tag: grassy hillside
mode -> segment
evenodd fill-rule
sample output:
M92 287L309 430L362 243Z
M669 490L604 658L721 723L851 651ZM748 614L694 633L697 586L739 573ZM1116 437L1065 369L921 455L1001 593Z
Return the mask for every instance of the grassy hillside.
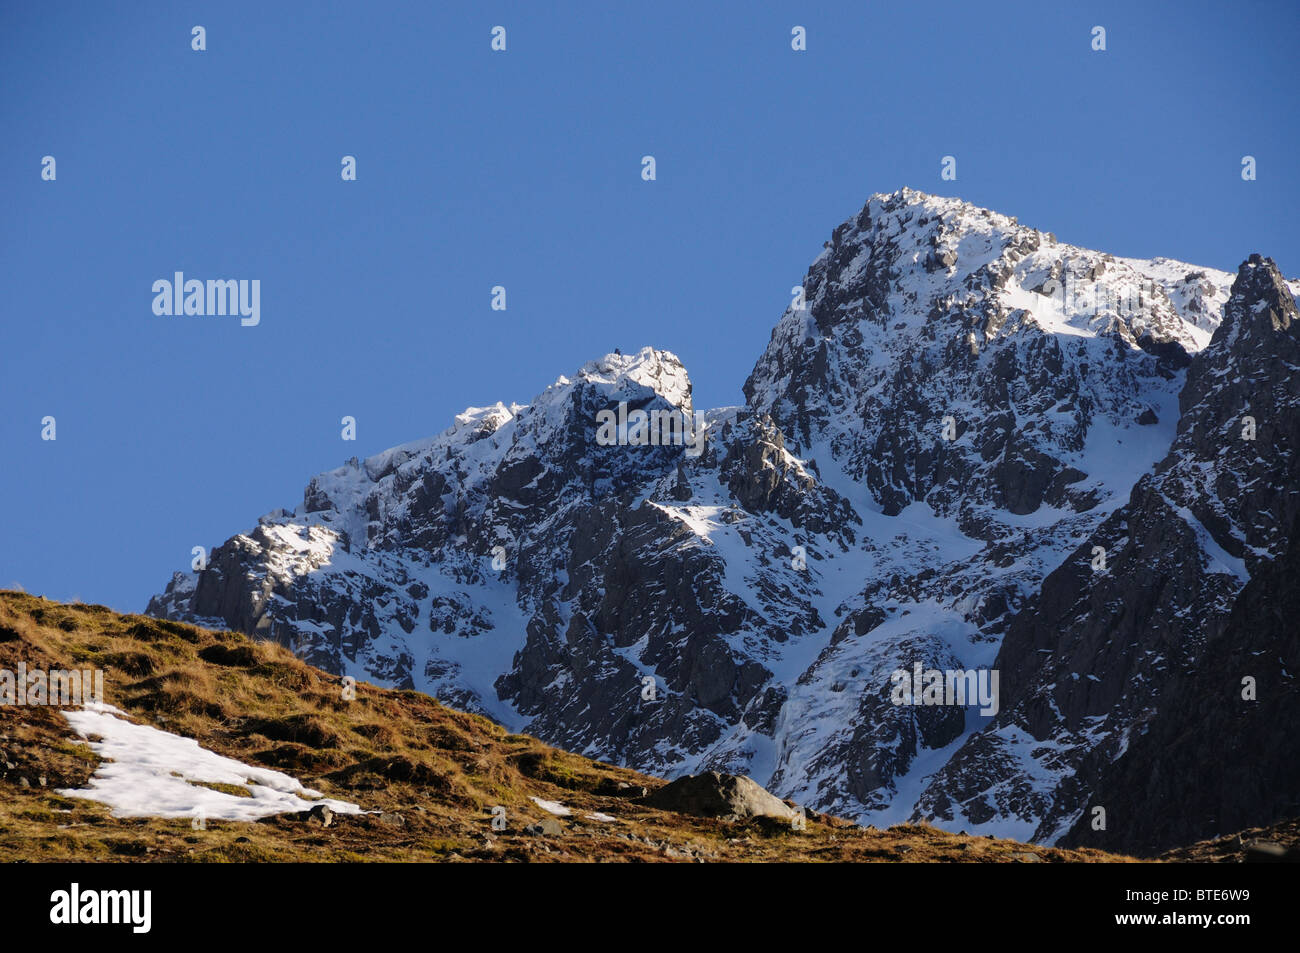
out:
M345 701L342 680L306 665L279 645L88 605L66 605L7 590L0 593L0 669L103 668L106 700L139 722L192 738L213 752L292 775L326 796L357 803L371 815L336 815L330 825L288 814L252 823L210 820L202 831L185 819L114 818L104 805L55 793L58 788L83 788L100 761L55 707L0 706L0 856L7 860L182 861L692 861L1083 861L1128 860L1091 850L1056 850L1009 841L961 836L914 824L875 831L811 812L804 832L764 819L735 823L660 811L638 802L641 788L653 790L666 782L552 748L529 736L511 734L488 719L448 709L424 694L357 685L355 700ZM573 815L556 819L529 800L531 795L571 807ZM492 831L491 810L499 804L507 811L508 830ZM612 824L588 819L589 812L613 816ZM545 832L523 829L546 822Z

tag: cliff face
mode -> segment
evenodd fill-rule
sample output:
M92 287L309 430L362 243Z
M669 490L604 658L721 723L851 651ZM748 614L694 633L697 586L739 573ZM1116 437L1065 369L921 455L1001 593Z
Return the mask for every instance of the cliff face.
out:
M569 749L671 776L711 769L748 774L783 797L868 821L926 818L971 830L1053 840L1073 824L1111 760L1158 707L1159 689L1221 630L1249 577L1289 549L1295 505L1294 294L1267 259L1251 259L1236 276L1164 260L1126 260L1070 246L1005 216L905 189L876 197L836 231L804 279L806 307L786 310L745 386L745 406L696 414L685 368L667 351L607 356L560 380L530 404L468 409L448 431L315 477L295 512L276 511L214 550L207 570L176 575L149 614L235 628L279 641L324 670L423 690ZM927 670L1000 670L1000 712L990 719L967 707L895 705L890 673L919 664ZM700 418L705 431L699 447L601 440L602 411ZM1233 438L1253 415L1255 440ZM1105 571L1093 570L1097 545L1106 549Z
M1242 590L1227 620L1209 638L1194 664L1176 670L1163 688L1159 705L1117 760L1087 765L1092 802L1109 806L1111 821L1104 830L1094 830L1085 815L1059 843L1099 846L1121 843L1141 856L1223 833L1300 816L1300 740L1293 728L1300 720L1300 622L1300 591L1294 583L1300 570L1300 522L1292 522L1287 550L1276 560L1264 563Z
M995 763L1000 776L1018 776L1026 786L1045 769L1062 774L1055 789L1027 794L1026 805L1037 799L1041 823L1034 837L1049 840L1072 828L1071 839L1155 850L1217 832L1182 814L1176 800L1145 803L1139 793L1161 776L1187 787L1200 786L1203 758L1212 757L1241 712L1240 687L1224 696L1220 666L1241 635L1227 636L1229 617L1286 604L1278 569L1293 546L1295 518L1300 511L1300 377L1300 336L1294 299L1271 261L1254 256L1240 269L1221 323L1208 347L1193 359L1181 394L1178 433L1164 459L1135 485L1128 502L1046 578L1039 596L1012 621L997 657L1008 704L994 723L970 738L937 779L920 806L941 816L959 804L976 810L985 797L978 778ZM1196 722L1207 736L1171 755L1149 734L1155 721L1178 733L1190 726L1168 714L1190 704L1202 711ZM1261 665L1277 676L1294 634L1260 634ZM1107 827L1091 833L1095 806L1107 809ZM1106 570L1094 569L1093 546L1107 550ZM1213 684L1212 702L1184 697ZM1114 779L1122 775L1145 783L1128 788ZM1289 703L1275 694L1262 708ZM1261 732L1254 740L1262 744L1274 732Z
M1225 319L1209 349L1194 362L1182 400L1185 425L1175 446L1186 458L1160 468L1185 524L1187 511L1201 524L1201 586L1224 595L1182 632L1204 636L1174 656L1158 699L1136 726L1127 748L1110 762L1092 752L1082 767L1092 800L1111 807L1114 823L1096 831L1082 819L1066 834L1066 843L1120 844L1145 854L1250 825L1266 824L1300 814L1300 750L1293 728L1300 716L1300 605L1295 584L1300 565L1300 339L1295 302L1272 262L1254 256L1241 269ZM1254 420L1255 440L1244 439L1247 415ZM1229 596L1245 575L1245 585Z

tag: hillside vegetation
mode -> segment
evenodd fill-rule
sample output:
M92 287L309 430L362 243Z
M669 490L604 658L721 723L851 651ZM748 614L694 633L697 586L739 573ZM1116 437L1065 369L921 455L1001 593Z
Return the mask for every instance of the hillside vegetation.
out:
M328 824L305 814L283 814L255 822L209 820L197 831L187 819L116 818L105 805L55 792L85 787L100 761L55 706L0 706L0 856L10 861L693 861L900 861L1043 862L1128 860L1093 850L1058 850L905 824L879 831L811 812L803 832L763 817L737 823L662 811L639 802L665 781L554 749L530 736L511 734L486 718L456 711L421 693L357 685L354 700L345 700L343 680L308 666L278 644L83 604L66 605L8 590L0 593L0 669L103 669L106 701L140 723L189 737L218 754L285 772L330 798L354 802L369 814L334 816ZM555 818L531 798L564 804L573 813ZM492 810L504 806L508 828L492 830Z

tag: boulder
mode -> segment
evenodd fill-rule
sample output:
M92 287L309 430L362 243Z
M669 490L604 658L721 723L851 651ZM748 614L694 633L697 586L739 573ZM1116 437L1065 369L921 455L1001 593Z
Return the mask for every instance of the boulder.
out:
M599 795L634 799L645 798L649 792L647 788L641 785L635 785L625 781L605 777L596 788L594 792Z
M549 817L532 824L527 825L522 829L525 834L536 836L559 837L565 835L565 829L562 823L554 818Z
M710 772L679 778L650 795L645 802L651 806L684 814L733 820L764 816L790 820L797 813L748 777Z
M307 822L318 822L322 828L326 828L330 827L333 821L333 813L329 806L324 804L320 804L313 807L308 811L304 812L299 812L298 817Z
M1254 840L1244 844L1243 851L1244 855L1242 859L1244 863L1291 863L1300 862L1300 849L1287 847L1280 844L1258 840Z

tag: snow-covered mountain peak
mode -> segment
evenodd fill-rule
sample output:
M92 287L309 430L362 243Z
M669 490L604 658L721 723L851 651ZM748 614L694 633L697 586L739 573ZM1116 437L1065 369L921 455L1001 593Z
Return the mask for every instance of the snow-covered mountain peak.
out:
M744 388L751 409L770 415L805 453L823 445L857 477L892 439L880 426L905 407L908 427L923 440L936 433L941 418L966 419L978 428L972 443L987 449L986 425L1005 433L1006 421L1055 407L1053 421L1024 436L1037 450L1058 459L1080 447L1098 414L1113 428L1160 416L1160 406L1181 384L1180 374L1218 326L1234 275L1164 259L1126 259L1060 242L1051 234L1020 225L1016 219L957 200L906 189L872 196L858 214L837 226L803 282L804 300L787 308ZM884 490L900 501L915 496Z
M902 710L889 699L890 674L900 668L988 669L1016 621L1042 616L1001 660L1007 692L1026 692L1060 613L1079 603L1081 653L1109 646L1087 593L1110 577L1094 563L1100 545L1117 581L1189 567L1169 620L1197 614L1208 592L1227 607L1247 576L1286 549L1293 499L1275 492L1296 454L1283 431L1297 399L1288 368L1299 365L1293 291L1266 259L1251 259L1237 275L1167 259L1128 259L1074 246L970 203L906 189L876 196L833 231L745 384L745 406L706 413L690 440L646 440L631 418L654 421L661 439L692 407L690 378L674 353L650 348L592 359L526 404L467 409L442 434L348 463L312 480L296 513L278 511L213 551L208 569L178 575L148 611L278 638L318 666L427 691L578 751L670 774L714 769L751 774L784 795L877 823L924 815L1024 836L1071 821L1062 771L1037 766L1022 717L994 740L999 756L950 759L981 725L963 709ZM1089 666L1112 693L1125 683L1123 664L1107 657ZM1111 696L1087 697L1090 681L1068 712L1068 732ZM1130 516L1151 529L1152 557L1131 555ZM1194 544L1204 552L1210 586L1194 564L1167 557ZM1064 655L1043 683L1053 688L1082 670ZM1067 577L1058 597L1038 601L1047 577ZM995 794L1021 772L1026 797ZM1093 740L1080 736L1059 750L1090 750Z
M601 386L614 399L635 399L643 395L639 388L649 388L673 406L687 413L692 411L691 393L692 389L688 373L678 357L673 353L647 346L633 354L612 353L583 365L577 377Z
M840 225L809 270L809 308L821 326L858 302L835 293L859 283L864 294L859 302L905 322L890 331L906 330L920 318L940 322L955 311L982 305L992 314L984 325L965 328L991 337L999 332L1008 313L1022 308L1031 324L1047 332L1081 335L1128 332L1134 339L1146 334L1160 341L1173 340L1190 353L1204 346L1217 323L1233 274L1161 258L1149 261L1123 258L1058 241L1053 234L1019 224L1018 219L961 201L907 189L873 195L858 214Z
M1226 337L1229 343L1235 343L1246 337L1255 337L1266 343L1276 332L1289 330L1297 315L1295 289L1286 282L1272 259L1253 254L1242 265L1237 281L1233 286L1220 336Z

